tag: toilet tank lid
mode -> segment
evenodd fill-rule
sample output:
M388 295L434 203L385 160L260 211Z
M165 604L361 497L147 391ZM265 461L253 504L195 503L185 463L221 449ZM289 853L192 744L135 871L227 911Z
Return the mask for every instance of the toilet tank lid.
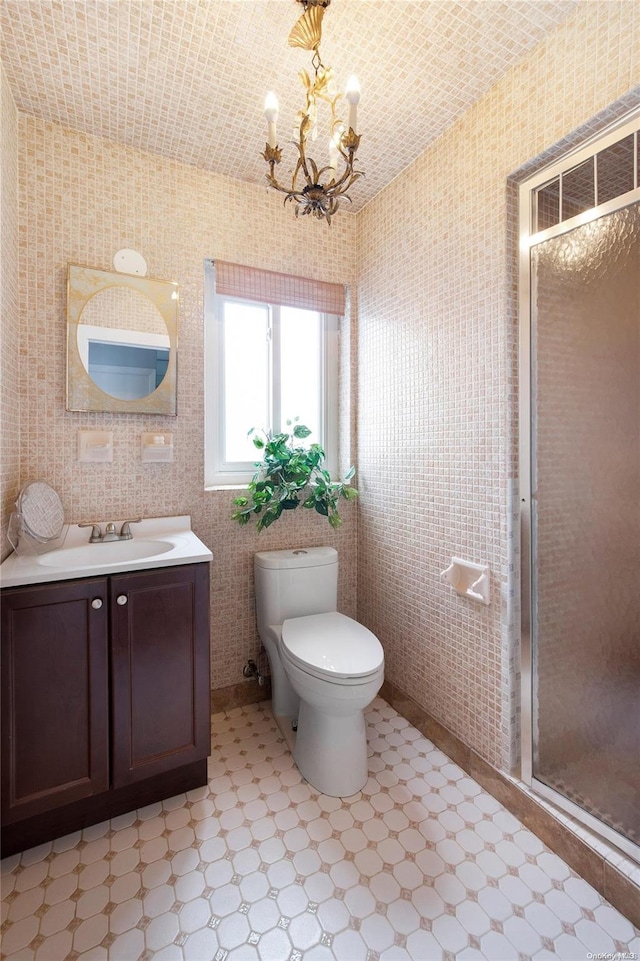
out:
M337 551L333 548L321 546L286 550L257 552L254 557L255 567L280 570L324 566L337 563L338 559Z
M377 671L384 663L384 651L377 637L363 625L337 611L286 619L282 626L282 642L290 657L303 668L311 667L333 677L362 677Z

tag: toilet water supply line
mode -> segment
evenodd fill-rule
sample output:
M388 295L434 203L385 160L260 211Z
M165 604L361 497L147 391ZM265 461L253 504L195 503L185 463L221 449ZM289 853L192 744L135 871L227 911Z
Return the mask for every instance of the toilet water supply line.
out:
M243 669L243 676L246 678L255 678L257 681L259 686L264 686L265 682L265 676L261 674L254 660L249 658ZM291 721L291 728L293 732L297 732L298 726L298 719L294 717ZM303 551L302 553L307 553Z
M253 659L249 659L243 668L243 676L246 678L255 678L257 681L259 686L264 686L265 680L265 676L261 674L254 660Z

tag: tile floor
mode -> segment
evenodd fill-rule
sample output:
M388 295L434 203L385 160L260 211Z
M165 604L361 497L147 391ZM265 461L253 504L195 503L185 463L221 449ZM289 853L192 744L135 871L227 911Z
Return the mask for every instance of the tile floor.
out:
M370 777L362 793L343 800L320 795L301 779L265 702L214 716L209 786L92 827L3 861L3 956L10 961L107 961L409 961L568 959L640 955L640 932L462 771L380 698L369 708Z

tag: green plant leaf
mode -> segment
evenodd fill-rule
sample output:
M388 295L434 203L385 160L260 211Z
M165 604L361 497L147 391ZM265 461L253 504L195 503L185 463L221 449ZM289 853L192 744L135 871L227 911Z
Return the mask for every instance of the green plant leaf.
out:
M287 428L293 427L291 433L281 432L274 434L262 431L262 436L251 436L256 432L253 427L248 433L255 447L262 452L262 460L255 463L255 472L248 486L248 495L235 498L232 519L241 525L246 525L254 514L258 532L269 527L286 511L294 510L299 506L312 509L325 518L334 529L343 524L337 509L339 497L352 501L358 495L355 489L345 485L356 473L351 467L343 481L333 482L323 463L326 454L320 444L312 443L309 447L297 446L295 441L307 438L313 432L305 425L299 424L297 417L287 422Z
M279 504L274 507L268 508L258 522L257 525L259 531L270 526L273 522L279 518L282 512L281 506Z
M355 467L351 466L345 475L344 480L346 482L350 481L354 476L355 474Z

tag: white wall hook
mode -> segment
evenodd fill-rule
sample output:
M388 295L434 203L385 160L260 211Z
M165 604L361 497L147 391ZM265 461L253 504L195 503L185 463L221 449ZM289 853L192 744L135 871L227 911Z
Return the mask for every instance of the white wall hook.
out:
M124 248L119 250L114 254L113 261L114 269L119 272L134 275L147 276L147 264L145 259L142 254L135 250L130 248Z
M447 580L458 593L469 597L486 605L490 604L490 589L489 568L485 565L477 564L454 557L448 567L440 573L441 578Z

